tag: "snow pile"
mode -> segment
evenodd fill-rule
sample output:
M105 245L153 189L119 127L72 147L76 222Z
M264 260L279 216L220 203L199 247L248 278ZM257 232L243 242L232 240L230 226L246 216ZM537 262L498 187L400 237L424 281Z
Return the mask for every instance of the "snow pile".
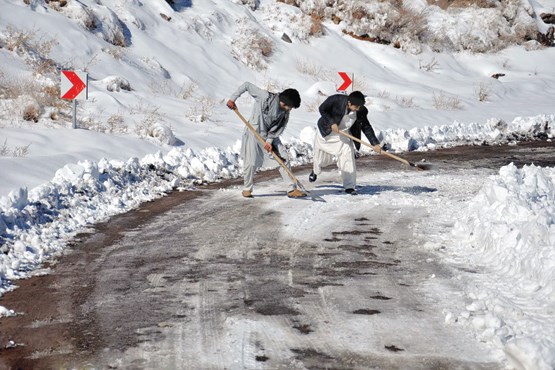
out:
M555 134L555 115L540 115L533 117L518 117L508 124L502 120L493 118L484 123L476 123L464 124L456 122L451 125L416 128L409 130L398 129L382 131L378 137L381 141L387 143L386 149L398 151L427 150L458 145L479 144L483 143L494 144L505 143L517 140L544 138L553 138Z
M488 179L474 199L470 203L465 215L456 225L454 231L455 239L460 240L458 251L468 264L482 266L489 276L486 281L476 283L475 291L469 292L469 296L473 301L457 320L471 326L475 329L480 340L491 342L504 349L511 364L518 369L548 370L555 368L555 344L552 339L555 328L555 169L526 166L520 169L511 164L501 168L498 175Z
M509 124L499 119L491 119L484 123L477 123L463 124L455 121L452 125L446 125L418 128L408 130L402 129L375 130L378 138L388 151L400 152L417 150L423 151L462 145L499 144L512 142L520 140L549 139L555 137L555 115L539 115L532 117L517 117ZM314 127L305 127L300 133L300 137L303 142L313 144L314 135L316 131ZM370 148L362 147L362 151L367 153L372 152ZM363 140L367 140L363 134Z
M10 192L8 196L0 198L0 276L0 295L11 287L11 280L27 277L49 258L59 255L73 236L86 227L105 220L111 216L125 212L137 207L142 203L160 197L175 188L189 188L199 183L239 177L242 172L242 163L239 159L236 145L233 149L223 150L215 148L208 148L199 152L190 149L174 148L164 155L160 152L146 156L142 159L134 158L124 161L102 159L98 162L82 161L76 164L69 164L57 171L52 180L29 191L25 188ZM288 142L292 166L308 163L309 146L299 141Z

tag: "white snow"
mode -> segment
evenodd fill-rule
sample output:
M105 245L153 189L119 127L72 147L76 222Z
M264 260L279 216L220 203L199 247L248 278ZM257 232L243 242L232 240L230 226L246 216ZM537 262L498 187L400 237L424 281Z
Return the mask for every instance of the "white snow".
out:
M175 188L188 189L201 182L240 177L242 164L238 154L243 123L224 106L231 92L246 80L276 92L288 87L298 88L303 98L301 108L293 111L283 139L295 155L294 165L310 163L318 105L339 86L338 70L354 74L355 87L366 93L370 119L380 140L392 151L429 150L458 145L509 142L538 137L550 140L555 136L555 86L555 48L510 47L494 53L476 54L467 51L435 53L425 46L416 56L393 47L355 40L343 34L339 25L326 22L322 36L310 37L310 21L296 8L266 0L262 0L256 12L236 1L198 1L174 11L167 3L115 0L103 5L91 0L72 2L57 10L40 0L5 0L0 3L0 257L0 294L15 288L16 280L47 272L41 263L61 255L74 235L103 220L161 196ZM368 207L381 202L416 204L426 210L434 221L419 231L429 239L426 246L446 262L481 271L466 277L469 305L458 313L444 307L446 325L462 325L476 333L477 339L492 344L510 369L555 369L555 173L552 168L508 166L489 177L477 172L454 176L437 190L441 194L386 192L357 198ZM72 129L67 106L40 110L36 122L22 120L24 109L45 99L41 89L59 84L58 76L38 68L47 56L60 68L86 70L89 74L89 100L78 102L79 129ZM464 18L473 18L472 36L488 42L493 20L480 32L482 22L487 22L491 12L470 10L459 17L432 7L427 16L436 31L454 42L470 32ZM325 227L326 214L342 215L346 199L329 194L318 215L303 218L304 228L292 232L297 239L316 234ZM398 180L409 186L432 186L432 174ZM537 13L554 12L552 0L530 1ZM236 102L242 113L249 114L252 101L245 95ZM425 1L404 1L415 10L426 7ZM268 55L258 54L254 44L272 47ZM16 48L17 32L31 37ZM377 175L371 179L386 186L390 178ZM17 314L0 305L0 317ZM285 31L293 43L280 40ZM536 18L542 32L548 27ZM504 73L499 79L490 78L494 73ZM433 217L440 202L443 211ZM9 92L24 90L17 98ZM159 13L172 17L168 22Z

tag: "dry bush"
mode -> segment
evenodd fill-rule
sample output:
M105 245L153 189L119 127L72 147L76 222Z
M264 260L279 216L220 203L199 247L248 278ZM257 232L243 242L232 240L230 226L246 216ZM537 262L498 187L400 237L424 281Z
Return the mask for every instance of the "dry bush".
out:
M213 113L214 108L217 104L217 101L208 97L203 96L198 98L196 103L193 106L186 114L186 116L190 121L200 123L204 122L209 121Z
M59 11L64 7L67 5L67 0L45 0L46 3L53 9L57 11Z
M69 109L69 104L66 100L60 99L60 92L59 87L57 84L42 86L37 86L36 82L30 79L13 77L3 77L0 74L0 98L14 100L24 96L30 96L35 103L36 101L42 111L46 107L54 107L60 109L60 110Z
M243 19L238 21L239 25L236 35L231 43L232 49L232 56L244 64L255 70L263 70L267 68L267 61L273 52L273 44L272 40L264 35L257 29L245 26L246 20ZM248 34L248 38L244 36Z
M430 61L426 62L423 63L422 60L419 60L419 69L423 70L428 72L433 71L438 67L438 63L434 56Z
M321 16L316 13L312 13L311 16L311 24L309 32L309 35L313 36L320 35L323 33L323 28L322 24L323 20Z
M48 38L43 35L37 37L39 31L35 29L25 30L21 31L10 26L8 26L4 35L0 40L4 45L6 49L15 53L24 59L27 65L31 66L36 74L45 76L57 73L57 65L49 56L54 46L59 44L54 38Z
M0 148L0 157L26 157L29 153L29 149L31 144L29 144L25 146L17 146L12 148L8 146L7 142L7 138L3 144Z
M413 97L399 97L397 96L395 100L399 106L403 107L404 108L416 108L417 106L414 102L414 101Z
M390 96L391 95L389 91L385 90L383 90L377 93L377 97L384 99L388 99Z
M441 110L460 110L464 108L461 101L458 97L452 96L446 96L442 91L438 94L434 93L433 98L433 105L436 109Z
M194 93L194 91L198 88L198 84L194 82L190 82L189 84L184 83L181 88L181 89L178 94L178 97L184 100L186 100L192 97Z
M143 116L139 123L135 127L135 131L138 135L142 137L149 136L149 134L153 129L156 124L165 120L165 116L159 112L160 107L151 105L147 103L141 102L136 106L131 108L130 113L132 115L136 115Z
M450 8L465 8L473 6L480 8L494 8L496 5L496 0L429 0L426 2L430 5L440 6L439 7L444 10Z
M107 128L106 132L111 133L125 133L129 130L126 124L124 119L123 114L119 113L118 114L114 114L110 116L107 120Z
M363 92L363 93L368 90L368 85L369 85L367 81L364 77L353 76L352 83L352 90L354 91L358 91L356 90Z
M298 59L296 65L298 71L303 74L314 77L318 78L322 77L323 67L320 65L315 64L315 63L304 60Z
M102 48L102 51L107 54L111 55L114 59L118 60L122 60L125 54L126 50L125 48L113 47L105 47L107 48Z
M22 115L23 120L28 121L38 122L40 117L41 111L40 107L36 104L29 104L24 108L23 113L23 117Z
M262 84L263 88L268 91L281 91L282 89L280 84L277 80L270 78L268 78L265 74L264 78L264 82Z
M476 86L475 92L477 96L479 101L482 102L488 101L491 92L490 87L485 84L481 83L480 84L477 88Z
M4 48L10 51L15 52L24 51L28 49L31 42L36 36L38 32L36 29L32 29L25 31L20 31L8 26L6 29L6 35L4 41Z

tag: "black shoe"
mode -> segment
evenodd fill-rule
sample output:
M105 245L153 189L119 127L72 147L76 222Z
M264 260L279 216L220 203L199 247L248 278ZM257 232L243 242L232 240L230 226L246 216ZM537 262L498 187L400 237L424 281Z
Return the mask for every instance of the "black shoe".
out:
M315 182L317 179L317 175L312 171L309 175L308 180L309 178L309 182Z
M357 195L357 193L355 189L351 188L347 188L346 190L345 188L345 192L348 194L353 195Z

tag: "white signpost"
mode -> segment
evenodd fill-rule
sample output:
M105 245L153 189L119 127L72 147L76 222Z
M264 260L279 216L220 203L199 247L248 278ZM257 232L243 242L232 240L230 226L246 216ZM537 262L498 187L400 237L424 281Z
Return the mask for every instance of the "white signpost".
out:
M61 94L61 98L64 99L73 100L73 113L72 126L75 130L77 126L76 122L77 106L77 100L88 100L88 73L81 71L77 71L61 70L61 84L60 88Z

